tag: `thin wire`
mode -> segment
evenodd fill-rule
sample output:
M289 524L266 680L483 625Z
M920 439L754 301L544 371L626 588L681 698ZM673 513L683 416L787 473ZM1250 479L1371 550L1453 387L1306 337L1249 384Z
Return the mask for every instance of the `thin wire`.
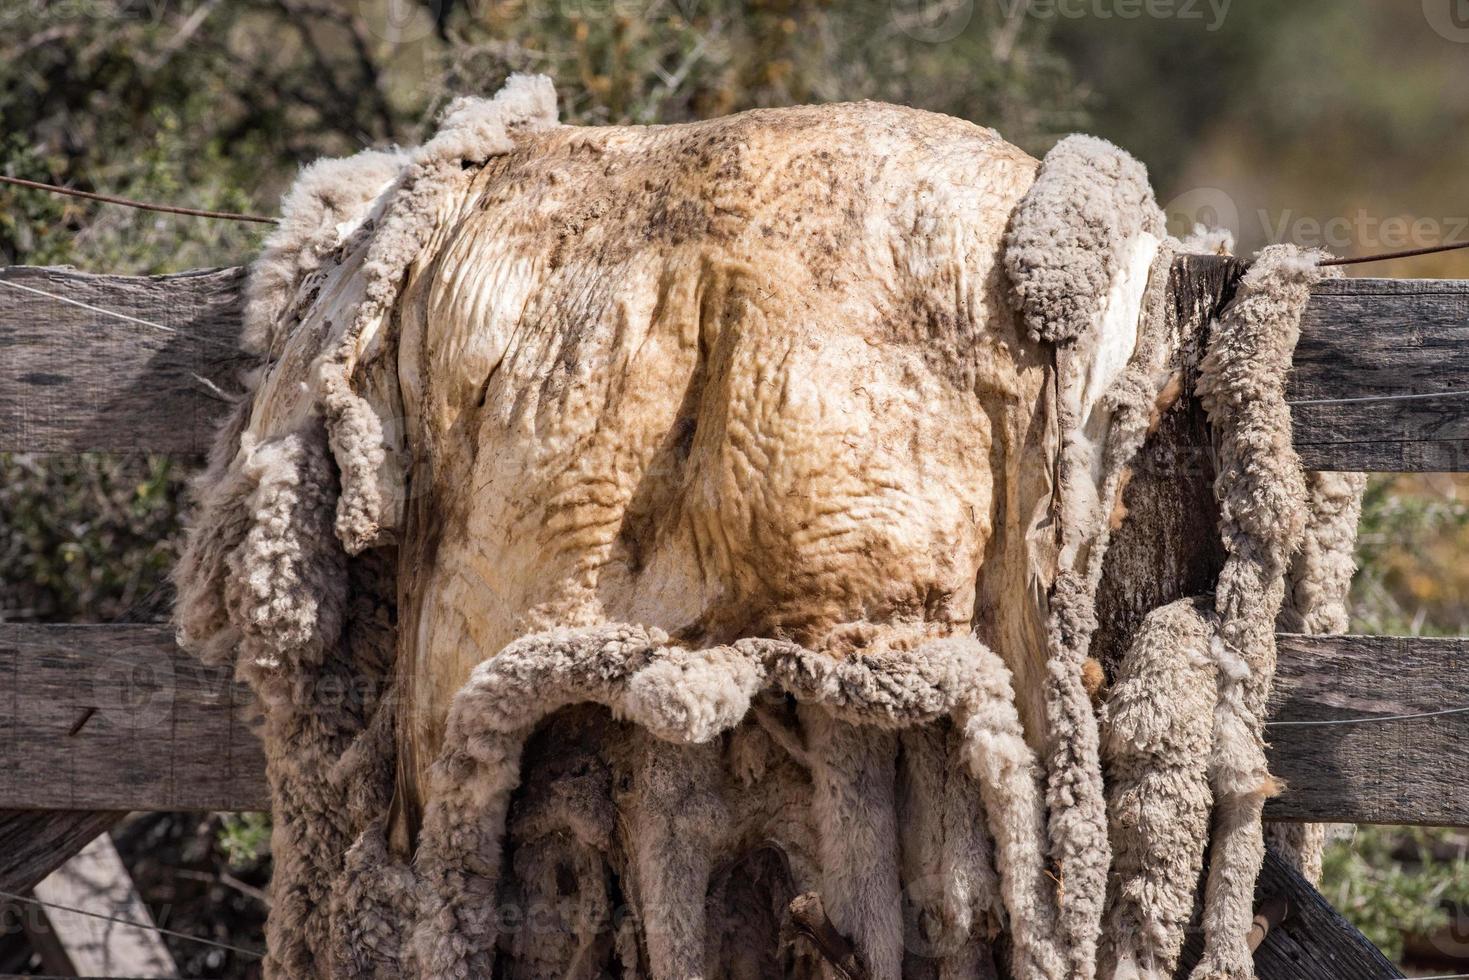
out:
M181 333L176 329L162 324L93 305L31 286L27 286L7 279L0 278L0 285L6 286L31 293L117 319L150 327L163 332L176 335ZM236 345L210 337L191 334L193 338L209 345L227 350L236 355L242 354ZM228 399L216 386L196 374L194 377L217 394Z
M1429 718L1456 714L1469 713L1469 706L1432 711L1385 716L1368 716L1364 717L1322 720L1282 721L1267 722L1267 727L1296 727L1365 724Z
M154 328L158 330L173 334L179 332L171 327L99 307L33 287L22 285L10 280L0 279L0 284L20 290L47 297L57 301L130 322Z
M264 954L258 951L203 938L145 923L120 918L57 903L49 902L0 890L0 898L27 903L43 907L56 909L132 927L155 932L187 941L219 948L257 958L262 958Z
M1469 396L1469 390L1453 390L1445 392L1373 396L1360 396L1344 398L1314 399L1291 400L1287 403L1292 406L1374 402L1408 401L1450 397L1458 397Z
M1387 253L1382 253L1353 258L1339 258L1324 261L1318 264L1323 267L1352 265L1399 259L1458 250L1469 248L1469 241L1451 244L1432 246Z
M0 183L4 183L83 199L124 206L136 209L200 217L273 224L278 220L270 217L241 213L205 210L157 204L73 189L26 179L0 175Z

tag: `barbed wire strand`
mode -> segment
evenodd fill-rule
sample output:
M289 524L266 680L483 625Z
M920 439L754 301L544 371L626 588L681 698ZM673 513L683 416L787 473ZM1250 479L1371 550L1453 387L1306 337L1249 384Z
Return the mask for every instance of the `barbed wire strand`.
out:
M129 920L58 903L51 902L0 890L0 898L73 913L115 923L171 936L182 940L218 948L259 959L263 957L263 952L195 936L151 924Z
M248 222L275 224L277 219L270 217L243 213L216 211L158 204L79 190L22 178L0 175L0 183L8 184L103 203L118 205L143 210L199 217Z

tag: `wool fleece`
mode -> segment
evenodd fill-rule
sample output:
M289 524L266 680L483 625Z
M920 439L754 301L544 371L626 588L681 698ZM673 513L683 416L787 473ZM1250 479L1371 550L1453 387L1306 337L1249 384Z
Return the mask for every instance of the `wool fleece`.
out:
M791 899L813 890L873 979L1161 977L1172 969L1214 817L1202 979L1250 975L1244 944L1269 780L1261 736L1277 616L1310 630L1339 628L1359 483L1301 475L1281 391L1316 259L1290 251L1266 253L1213 324L1202 365L1169 315L1170 240L1141 165L1105 141L1072 136L1039 163L986 129L930 113L873 103L767 110L674 127L559 126L549 80L515 75L493 100L457 99L423 147L317 163L304 172L250 277L243 343L260 361L195 487L196 510L178 577L180 641L211 661L232 663L259 695L273 801L275 873L265 972L271 978L830 977L812 947L780 941ZM1089 650L1108 539L1124 517L1128 466L1194 366L1215 437L1226 566L1214 596L1149 616L1105 698Z

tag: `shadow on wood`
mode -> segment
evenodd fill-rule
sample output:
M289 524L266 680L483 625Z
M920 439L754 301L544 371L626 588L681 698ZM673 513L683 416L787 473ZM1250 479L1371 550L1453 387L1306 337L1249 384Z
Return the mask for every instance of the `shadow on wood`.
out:
M82 851L34 887L34 897L47 905L40 910L45 918L28 916L26 930L46 969L63 974L110 976L124 975L142 978L177 978L179 972L165 944L153 927L153 918L109 836L104 833L91 841Z
M74 810L0 810L0 890L15 894L25 893L67 861L99 835L106 832L126 814L122 812Z
M1312 885L1272 850L1268 849L1256 889L1256 907L1276 899L1285 899L1290 910L1283 922L1271 928L1254 955L1258 980L1387 980L1404 976L1377 948L1340 915ZM1200 909L1196 906L1195 923L1189 931L1176 980L1185 980L1202 953L1203 935L1197 924Z

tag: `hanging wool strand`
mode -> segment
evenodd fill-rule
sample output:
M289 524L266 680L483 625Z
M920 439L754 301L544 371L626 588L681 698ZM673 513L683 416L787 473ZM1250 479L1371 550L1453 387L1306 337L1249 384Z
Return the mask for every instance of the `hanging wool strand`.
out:
M945 117L874 104L771 110L682 127L560 127L549 81L517 75L494 100L458 99L424 147L317 163L304 172L250 278L243 344L260 362L195 487L196 513L178 574L180 641L214 662L231 662L259 695L275 814L268 978L819 977L830 968L781 940L783 911L798 894L814 891L868 977L1161 978L1174 969L1214 819L1200 980L1249 977L1250 898L1262 851L1264 707L1273 674L1275 621L1310 631L1340 629L1360 480L1302 474L1290 446L1283 382L1320 256L1275 248L1259 259L1211 328L1202 364L1170 316L1169 267L1186 244L1168 238L1142 166L1105 141L1072 136L1038 164L988 131ZM1215 442L1225 562L1215 595L1156 608L1137 631L1106 693L1090 653L1109 540L1123 521L1130 466L1196 367ZM1309 869L1319 834L1289 841Z

